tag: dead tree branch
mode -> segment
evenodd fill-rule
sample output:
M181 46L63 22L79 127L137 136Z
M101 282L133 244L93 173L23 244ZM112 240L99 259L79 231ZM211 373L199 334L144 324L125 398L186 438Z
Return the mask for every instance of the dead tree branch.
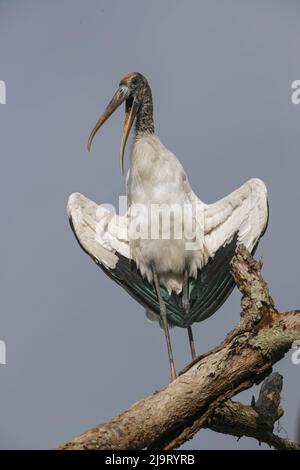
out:
M232 435L240 438L244 436L255 438L261 443L263 442L277 449L290 450L300 450L300 446L286 439L281 438L273 433L275 423L284 413L280 406L280 394L282 387L282 377L279 373L274 373L265 379L261 388L258 400L250 406L229 400L220 406L208 420L206 426L212 430L220 433Z
M106 423L98 425L61 446L60 449L141 449L146 448L173 449L180 446L202 428L208 427L218 432L227 433L239 437L244 435L253 437L276 448L299 448L298 446L273 434L274 421L283 413L279 406L281 385L277 375L264 383L258 400L255 406L247 406L229 400L237 393L259 383L270 374L273 364L279 361L290 348L294 341L300 339L300 316L298 311L279 313L275 307L266 283L261 275L262 263L254 260L245 247L240 246L232 263L232 274L243 296L241 304L242 308L240 321L219 346L199 357L185 368L176 380L165 388L135 403L127 410Z

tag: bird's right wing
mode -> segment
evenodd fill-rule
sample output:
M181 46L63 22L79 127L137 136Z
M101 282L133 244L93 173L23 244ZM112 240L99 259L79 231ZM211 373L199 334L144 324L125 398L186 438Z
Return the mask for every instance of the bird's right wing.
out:
M93 201L79 193L74 193L69 196L67 210L71 227L80 245L87 254L93 258L96 263L102 265L110 270L114 270L119 260L118 254L130 260L130 249L128 235L128 220L126 216L120 216L111 212L102 205L98 205Z
M67 210L71 228L80 246L109 277L126 290L129 294L150 311L155 312L159 315L159 304L156 292L154 286L149 284L147 280L143 278L131 256L128 232L128 217L116 215L105 208L79 193L74 193L69 196ZM169 314L172 318L174 323L181 327L181 300L174 293L170 296L166 290L162 288L162 294L165 299Z

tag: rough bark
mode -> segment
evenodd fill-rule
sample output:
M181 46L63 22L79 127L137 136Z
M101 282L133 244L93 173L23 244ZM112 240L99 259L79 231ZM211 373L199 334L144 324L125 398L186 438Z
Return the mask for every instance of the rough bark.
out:
M279 313L275 307L267 286L261 275L262 263L255 261L244 247L240 246L232 263L232 274L243 296L241 304L242 308L240 321L219 346L199 357L185 368L176 380L160 391L135 403L127 410L106 423L98 425L61 446L60 449L141 449L145 448L174 449L189 439L203 427L209 427L215 431L232 434L236 436L247 435L268 443L276 448L297 448L297 445L273 435L274 416L279 413L278 390L272 383L274 395L278 399L269 403L272 410L268 409L263 399L269 394L261 391L261 395L255 407L246 406L229 400L237 393L261 382L270 372L273 364L280 360L289 349L294 341L300 338L300 316L298 311ZM230 420L231 412L234 417Z
M208 418L206 426L212 430L220 433L232 435L240 438L244 436L255 438L261 443L263 442L277 449L290 450L300 450L300 446L287 439L283 439L273 433L275 423L282 416L284 412L280 405L280 394L282 387L282 376L277 373L273 373L263 382L257 402L254 402L249 406L229 400L219 407L212 416Z

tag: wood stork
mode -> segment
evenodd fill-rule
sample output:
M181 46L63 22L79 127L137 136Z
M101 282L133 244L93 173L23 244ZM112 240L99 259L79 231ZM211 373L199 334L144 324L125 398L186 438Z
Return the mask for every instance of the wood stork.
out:
M131 151L131 163L126 182L128 202L128 209L125 215L116 215L77 192L71 195L68 204L68 213L71 226L80 245L110 277L124 288L145 307L148 318L159 320L166 337L172 381L176 376L168 326L186 327L188 331L192 357L196 357L191 325L207 318L219 309L234 287L234 281L230 273L230 263L237 245L243 243L252 253L266 230L268 219L267 191L264 183L259 179L251 179L234 192L213 204L206 204L199 199L192 190L185 172L179 160L161 142L154 132L153 109L151 89L145 77L139 73L130 73L121 80L118 89L91 132L88 143L89 151L95 135L102 125L125 100L125 116L120 154L120 165L123 174L125 146L132 126L135 120L135 137ZM162 227L161 213L167 206L169 210L170 219L168 237ZM173 235L179 216L178 208L184 210L187 206L189 217L184 216L180 219L181 237ZM146 224L146 236L134 236L131 229L133 224L136 228Z

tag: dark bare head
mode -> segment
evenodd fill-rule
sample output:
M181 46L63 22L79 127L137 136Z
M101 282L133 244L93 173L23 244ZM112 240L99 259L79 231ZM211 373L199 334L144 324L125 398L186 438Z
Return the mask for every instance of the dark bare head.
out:
M88 142L88 150L90 150L93 140L97 132L103 124L120 105L125 101L125 115L122 141L120 151L120 163L122 175L124 172L124 153L127 140L134 121L136 118L136 133L154 133L153 112L153 106L151 89L145 77L141 74L137 72L133 72L128 74L121 80L117 91L96 124L90 135Z

